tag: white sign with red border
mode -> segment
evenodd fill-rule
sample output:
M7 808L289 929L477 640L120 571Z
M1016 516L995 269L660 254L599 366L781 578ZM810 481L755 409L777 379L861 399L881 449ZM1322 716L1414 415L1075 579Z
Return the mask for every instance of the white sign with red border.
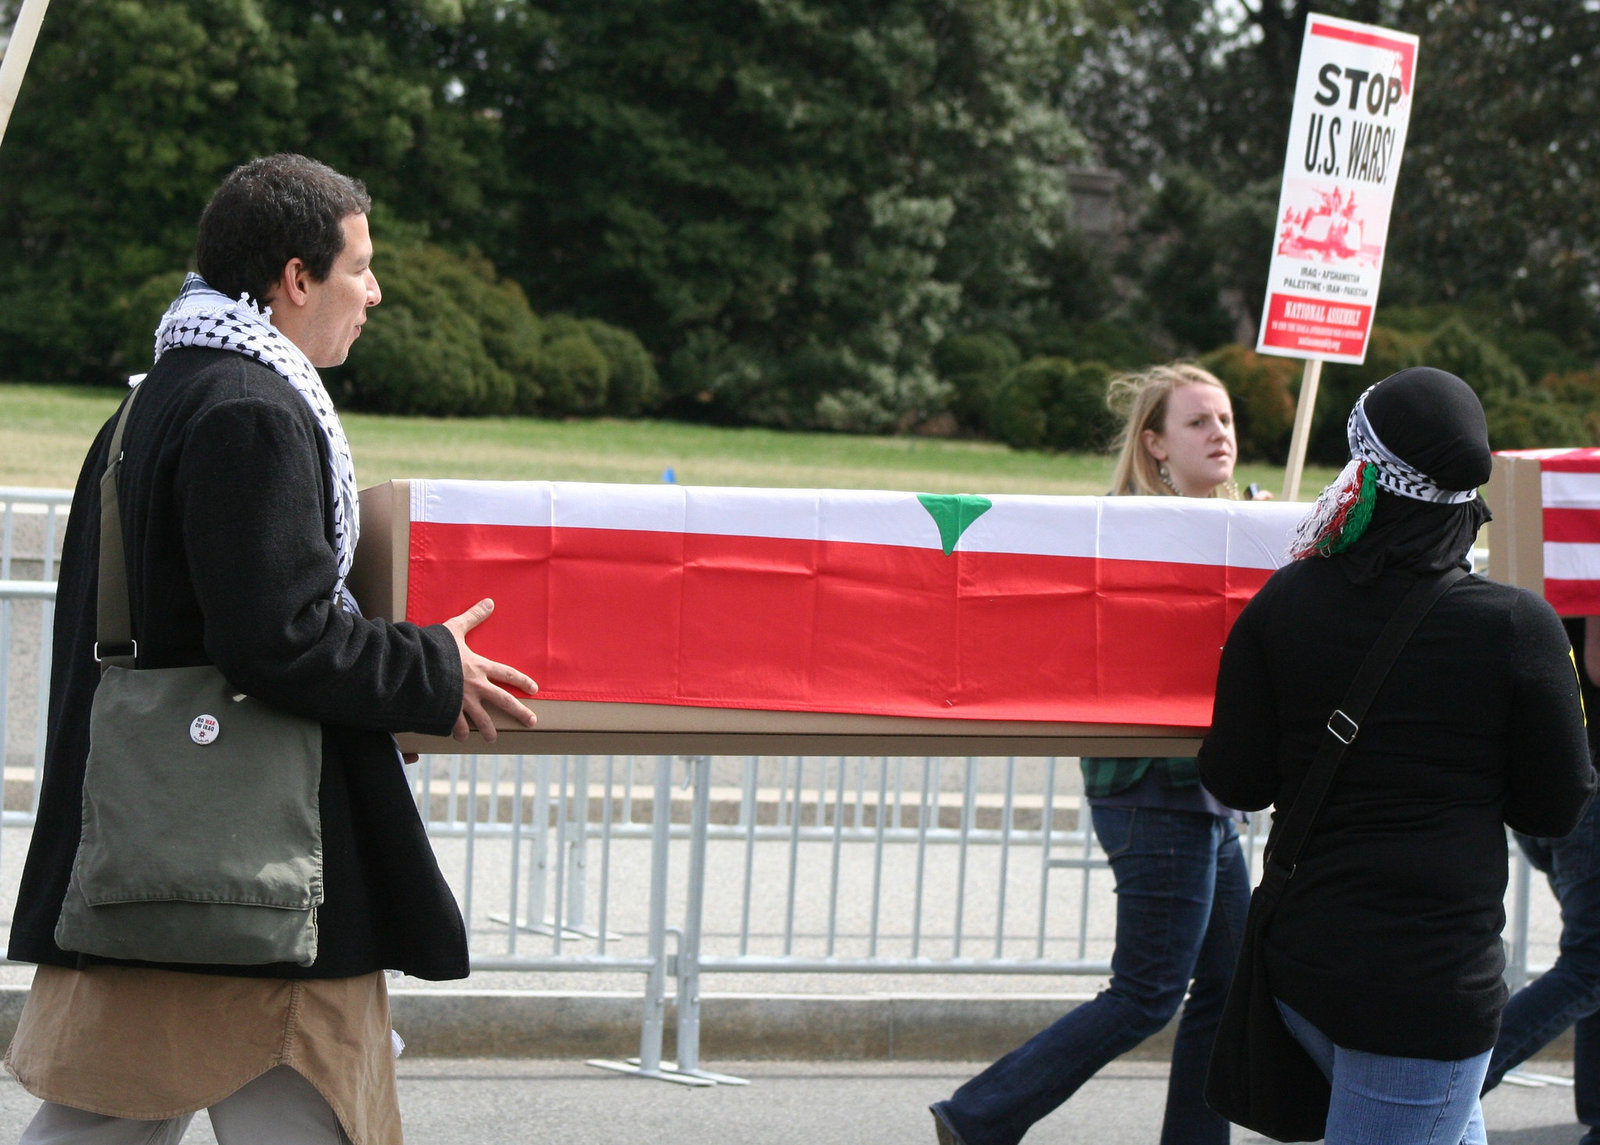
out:
M1332 17L1309 16L1301 55L1258 351L1293 357L1355 363L1364 361L1377 300L1390 215L1413 101L1418 37Z

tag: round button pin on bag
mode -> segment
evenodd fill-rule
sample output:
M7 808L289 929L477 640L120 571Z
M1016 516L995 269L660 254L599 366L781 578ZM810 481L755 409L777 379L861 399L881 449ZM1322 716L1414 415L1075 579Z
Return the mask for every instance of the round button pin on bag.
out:
M196 717L192 722L190 728L190 736L193 742L199 745L207 745L213 742L218 736L220 732L220 726L218 721L213 715L203 714Z

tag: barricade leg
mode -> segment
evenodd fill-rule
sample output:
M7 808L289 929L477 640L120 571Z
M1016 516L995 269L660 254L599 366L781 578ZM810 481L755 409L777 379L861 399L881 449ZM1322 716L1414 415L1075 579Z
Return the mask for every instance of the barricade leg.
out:
M570 933L596 938L595 932L586 929L587 857L586 843L589 800L589 756L581 755L573 758L571 793L567 799L564 826L563 852L566 859L566 895L565 926Z
M700 1069L699 1058L700 1004L700 978L699 965L706 873L711 775L711 759L707 756L684 757L690 768L693 790L686 913L677 965L677 1058L675 1073L721 1084L747 1085L749 1080Z
M626 1061L588 1059L588 1065L623 1073L694 1086L713 1086L715 1081L664 1069L662 1059L665 1018L667 965L666 952L666 900L671 820L670 815L672 756L657 757L652 818L651 886L649 910L648 954L652 964L647 979L639 1058Z

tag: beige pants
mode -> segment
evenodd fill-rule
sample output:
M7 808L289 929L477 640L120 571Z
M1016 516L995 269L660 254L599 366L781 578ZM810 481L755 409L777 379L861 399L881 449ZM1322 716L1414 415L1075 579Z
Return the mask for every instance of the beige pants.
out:
M279 1066L260 1076L208 1110L219 1145L350 1145L330 1106L310 1083L288 1066ZM21 1136L19 1145L178 1145L193 1118L192 1113L162 1120L140 1120L105 1116L46 1101Z

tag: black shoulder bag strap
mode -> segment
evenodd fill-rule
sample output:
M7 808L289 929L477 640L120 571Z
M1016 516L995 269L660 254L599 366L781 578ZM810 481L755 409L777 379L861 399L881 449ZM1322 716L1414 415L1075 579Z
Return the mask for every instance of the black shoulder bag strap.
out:
M1361 722L1399 653L1427 613L1444 593L1467 574L1461 567L1453 567L1431 578L1420 579L1405 595L1359 668L1340 707L1333 712L1327 723L1328 736L1322 740L1294 802L1287 812L1264 857L1263 888L1271 882L1271 898L1292 873L1340 764L1359 732Z
M108 462L100 480L100 539L97 596L97 615L95 655L102 672L111 667L134 668L137 648L131 633L131 612L118 495L118 476L122 460L122 439L128 416L139 392L135 386L123 406L110 443Z

